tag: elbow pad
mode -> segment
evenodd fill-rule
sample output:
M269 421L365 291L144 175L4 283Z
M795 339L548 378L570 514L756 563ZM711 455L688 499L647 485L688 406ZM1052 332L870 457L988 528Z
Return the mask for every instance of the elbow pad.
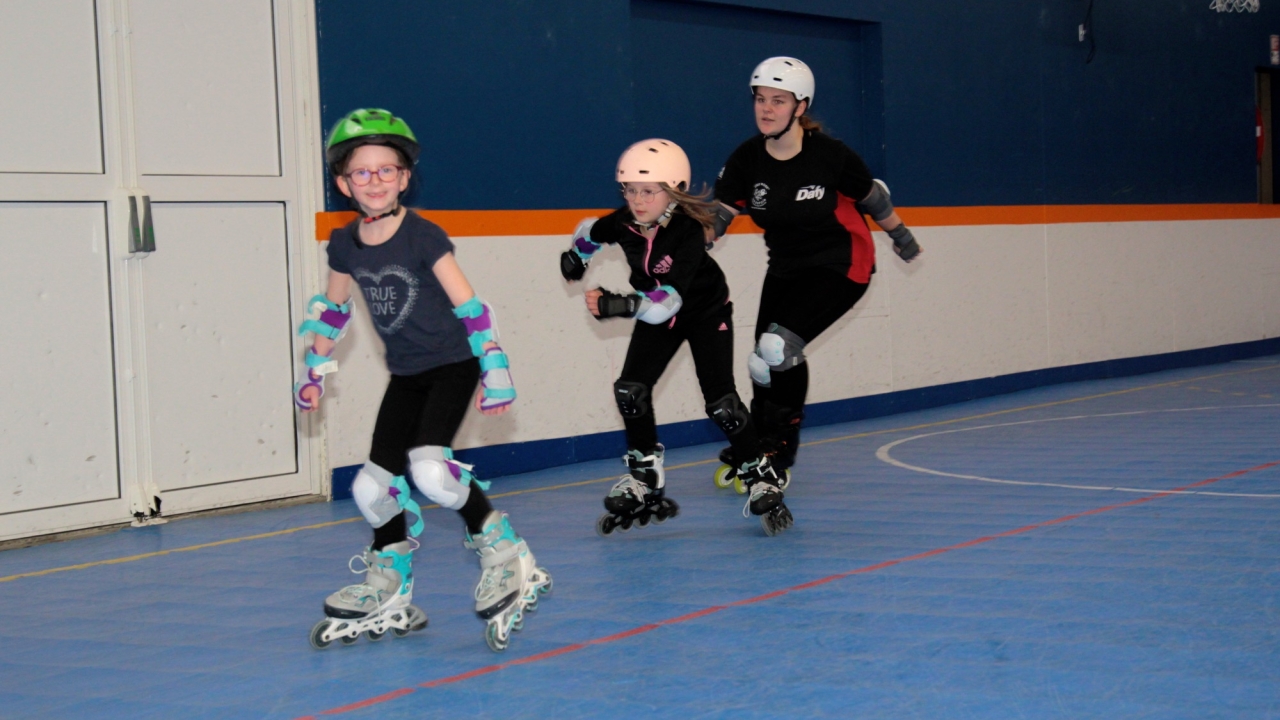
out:
M878 223L894 214L894 208L890 200L890 194L886 184L878 179L874 179L871 191L864 199L856 203L858 210L869 215Z
M323 336L335 342L339 341L345 333L347 324L351 317L351 299L340 305L331 301L323 294L316 294L308 304L308 319L301 324L298 330L299 337L309 332L313 333L318 336Z
M721 203L716 203L716 214L714 227L715 237L719 238L723 236L729 226L735 218L735 214Z
M635 315L638 320L651 324L662 324L671 319L682 307L682 299L677 291L669 285L662 285L654 290L646 292L638 293L641 299Z

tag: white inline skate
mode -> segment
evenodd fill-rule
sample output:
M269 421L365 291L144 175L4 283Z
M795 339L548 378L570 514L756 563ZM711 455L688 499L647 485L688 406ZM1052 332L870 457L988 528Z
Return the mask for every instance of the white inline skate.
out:
M428 619L424 612L411 604L413 580L411 564L416 542L406 540L386 546L380 551L367 550L349 560L349 568L355 573L365 572L365 582L345 587L327 598L324 605L325 618L313 627L310 636L312 647L326 649L335 639L346 645L354 644L363 632L370 642L381 640L389 629L398 637L427 627ZM357 560L364 564L363 570L353 566Z
M534 612L537 608L540 596L552 592L552 578L545 568L537 567L535 558L524 540L514 532L505 513L491 511L482 524L483 531L474 537L468 533L465 545L479 554L482 576L474 592L476 614L486 621L486 642L491 650L498 652L507 649L512 632L522 630L525 611Z

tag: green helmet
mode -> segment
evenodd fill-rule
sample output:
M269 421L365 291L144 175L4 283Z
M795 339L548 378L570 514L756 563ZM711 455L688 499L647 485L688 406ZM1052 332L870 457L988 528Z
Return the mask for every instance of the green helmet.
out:
M351 111L333 127L326 144L326 160L333 174L339 174L337 164L345 159L356 148L363 145L386 145L396 148L405 155L411 165L416 164L420 151L420 146L413 133L405 122L384 109L362 109Z

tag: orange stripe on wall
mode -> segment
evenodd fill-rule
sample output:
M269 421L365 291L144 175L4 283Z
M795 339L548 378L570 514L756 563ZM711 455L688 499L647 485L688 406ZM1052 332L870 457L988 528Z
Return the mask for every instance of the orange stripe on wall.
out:
M1054 205L897 208L900 215L909 226L953 226L1051 224L1113 222L1258 219L1280 218L1280 205L1244 204L1183 204L1179 205ZM452 237L493 236L569 235L584 216L604 216L612 210L418 210L420 214L438 224ZM333 229L344 226L357 216L353 211L340 212L320 212L316 214L316 240L327 240ZM761 233L760 229L747 216L741 215L733 222L728 232L732 234Z

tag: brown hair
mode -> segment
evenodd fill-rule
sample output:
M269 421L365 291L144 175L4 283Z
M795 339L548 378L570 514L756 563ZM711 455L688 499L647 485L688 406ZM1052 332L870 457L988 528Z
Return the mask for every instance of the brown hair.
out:
M797 121L801 128L806 131L814 131L821 132L823 128L820 122L810 116L807 112L800 117Z
M685 214L701 224L706 229L715 228L716 214L715 202L711 199L711 190L704 184L700 192L696 195L673 187L664 181L661 186L681 208Z

